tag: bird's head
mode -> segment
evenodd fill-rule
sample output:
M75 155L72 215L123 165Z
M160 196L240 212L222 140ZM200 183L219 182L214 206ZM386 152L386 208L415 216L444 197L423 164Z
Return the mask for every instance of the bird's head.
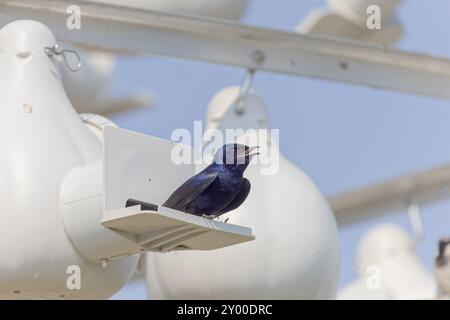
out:
M438 255L435 260L436 265L438 266L442 266L446 265L450 257L450 238L444 238L439 240L439 248Z
M231 168L236 167L245 169L248 165L254 156L259 155L259 153L255 151L260 147L257 146L253 147L249 147L242 144L233 143L231 144L226 144L221 148L217 151L214 157L214 162L217 164L224 165Z

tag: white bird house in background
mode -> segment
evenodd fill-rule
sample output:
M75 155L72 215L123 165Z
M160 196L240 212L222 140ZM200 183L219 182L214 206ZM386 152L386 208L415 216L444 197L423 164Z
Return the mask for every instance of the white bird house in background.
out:
M254 241L216 251L204 252L182 252L160 255L151 253L147 254L146 268L150 299L183 299L187 298L216 299L295 299L308 298L325 299L334 298L338 282L339 254L337 229L334 217L326 201L311 180L299 169L281 155L279 159L279 170L274 175L261 175L261 164L251 164L244 175L251 181L252 187L246 202L237 209L224 215L232 223L251 227L257 237ZM207 123L210 128L233 129L269 128L266 107L259 96L251 91L246 94L243 113L235 114L236 102L240 93L240 87L226 88L212 99L208 109ZM271 149L276 142L268 140L258 141L262 154ZM242 142L247 138L241 136L237 141Z
M401 1L399 0L328 0L328 6L314 10L296 27L297 31L304 33L313 33L365 41L374 42L390 45L394 45L403 36L403 29L401 25L397 20L395 14L395 10Z
M428 272L416 253L414 240L401 228L395 225L383 224L375 227L368 231L360 241L357 254L357 271L359 278L355 281L342 289L339 294L339 299L432 299L436 298L436 285L431 274Z

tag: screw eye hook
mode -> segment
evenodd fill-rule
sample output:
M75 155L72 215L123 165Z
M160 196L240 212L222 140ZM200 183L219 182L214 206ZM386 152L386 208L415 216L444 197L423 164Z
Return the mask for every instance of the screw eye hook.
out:
M60 56L60 55L63 57L64 63L69 70L73 72L75 72L79 71L82 66L81 58L80 57L77 51L69 49L62 48L57 42L53 47L45 47L44 50L46 54L50 57L55 56L53 55ZM72 65L69 61L67 55L70 54L74 56L76 60L76 61L75 65Z
M256 70L254 69L248 69L243 83L241 86L239 96L238 96L235 110L236 114L241 115L245 112L245 99L252 86L253 81Z

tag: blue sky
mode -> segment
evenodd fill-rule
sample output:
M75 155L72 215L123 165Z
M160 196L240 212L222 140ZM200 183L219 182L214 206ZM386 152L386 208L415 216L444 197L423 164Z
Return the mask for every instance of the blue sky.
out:
M272 128L280 128L280 148L284 155L296 164L310 176L325 195L329 195L360 187L386 179L450 162L450 146L446 137L450 137L450 102L436 99L317 80L266 73L257 73L254 86L268 104ZM119 58L114 86L119 94L138 89L150 90L157 96L158 102L154 108L116 115L112 119L122 127L168 139L175 128L192 128L194 120L203 120L208 102L215 93L225 87L242 83L244 70L216 65L164 58ZM446 33L450 28L450 1L443 0L425 1L404 0L398 11L398 16L405 29L405 34L398 47L402 49L450 57L450 42ZM305 1L291 0L274 1L264 0L254 0L244 18L244 23L279 29L292 30L307 14L311 9L324 5L324 1L314 0ZM372 226L381 222L391 222L400 224L410 231L407 214L403 212L355 225L341 230L340 237L342 254L340 285L349 282L355 275L353 269L355 251L358 239ZM450 234L450 203L440 203L422 209L426 235L417 249L426 266L431 267L438 238ZM120 292L116 298L144 298L142 286L137 285Z

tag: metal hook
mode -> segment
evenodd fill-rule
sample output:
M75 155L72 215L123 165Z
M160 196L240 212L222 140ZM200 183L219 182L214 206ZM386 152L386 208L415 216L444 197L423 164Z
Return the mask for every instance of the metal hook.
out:
M77 51L69 49L65 49L61 47L57 42L53 47L45 47L44 49L46 54L50 57L54 55L62 55L64 62L66 66L70 71L75 72L79 71L82 66L81 58L80 57ZM69 62L67 58L67 53L73 54L76 58L77 59L77 63L75 67L72 67Z
M248 69L246 75L246 76L242 85L240 91L237 101L235 110L236 114L241 115L244 113L245 109L245 98L249 91L252 85L254 77L256 70L254 69Z
M410 222L412 227L413 233L415 237L416 243L420 241L423 237L423 223L422 221L420 208L418 204L413 201L409 201L407 210Z

